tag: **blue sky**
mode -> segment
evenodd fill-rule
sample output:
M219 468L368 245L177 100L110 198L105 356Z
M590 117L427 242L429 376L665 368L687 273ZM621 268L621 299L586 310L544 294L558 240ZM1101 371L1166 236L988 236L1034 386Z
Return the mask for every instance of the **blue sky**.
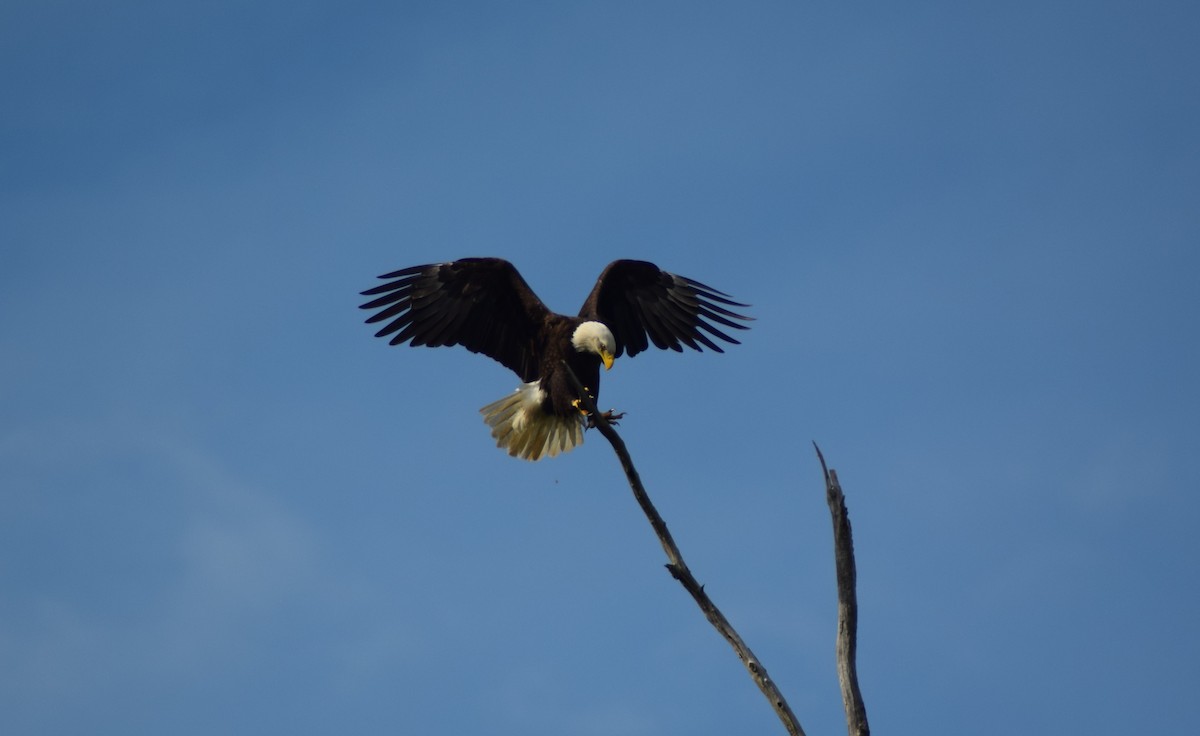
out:
M860 675L871 721L879 732L1011 733L1180 731L1200 720L1200 594L1197 590L1200 211L1200 13L1192 3L1047 2L996 5L740 3L5 3L0 19L0 595L0 732L18 734L488 733L529 735L782 733L737 660L673 579L608 447L597 434L568 456L530 465L496 451L476 410L517 386L502 366L461 350L390 348L361 323L358 293L386 270L473 254L510 258L552 309L575 312L603 265L619 256L648 259L753 303L754 328L726 355L655 353L622 360L605 376L601 404L629 412L620 431L694 572L771 672L810 734L843 733L833 654L835 607L830 529L813 439L842 477L856 534L861 608Z

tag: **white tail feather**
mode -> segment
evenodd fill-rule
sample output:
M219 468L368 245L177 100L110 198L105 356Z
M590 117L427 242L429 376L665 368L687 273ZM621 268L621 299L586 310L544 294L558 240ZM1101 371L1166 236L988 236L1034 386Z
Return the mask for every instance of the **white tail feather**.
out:
M582 416L562 417L545 413L541 407L546 395L537 382L524 384L510 395L480 409L485 421L492 429L491 433L500 448L505 449L509 455L532 461L569 451L583 442L584 420Z

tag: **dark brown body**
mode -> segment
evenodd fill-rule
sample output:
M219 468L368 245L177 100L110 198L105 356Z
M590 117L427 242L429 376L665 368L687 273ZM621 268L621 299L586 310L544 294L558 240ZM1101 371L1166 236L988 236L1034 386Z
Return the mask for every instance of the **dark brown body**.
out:
M544 411L560 416L578 415L580 409L573 404L579 397L563 367L564 360L594 400L598 399L600 374L602 363L600 357L593 353L576 351L571 343L575 329L585 320L559 315L551 315L546 321L546 327L539 334L538 359L541 388L548 395L542 405Z

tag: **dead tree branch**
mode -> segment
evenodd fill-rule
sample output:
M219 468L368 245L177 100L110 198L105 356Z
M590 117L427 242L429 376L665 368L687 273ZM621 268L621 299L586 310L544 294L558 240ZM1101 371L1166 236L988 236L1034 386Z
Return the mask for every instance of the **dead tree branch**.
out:
M856 668L857 625L856 569L851 528L844 496L835 470L828 469L820 448L813 442L825 478L827 502L832 516L838 597L838 616L836 652L838 677L841 689L849 736L870 736L865 707L859 687Z
M608 420L598 409L594 401L564 361L563 366L582 400L582 404L592 417L596 428L612 446L622 466L636 500L651 524L668 558L667 569L674 578L679 581L695 601L709 621L729 643L790 734L794 736L806 736L798 720L764 667L713 602L689 570L664 521L650 501L625 445Z

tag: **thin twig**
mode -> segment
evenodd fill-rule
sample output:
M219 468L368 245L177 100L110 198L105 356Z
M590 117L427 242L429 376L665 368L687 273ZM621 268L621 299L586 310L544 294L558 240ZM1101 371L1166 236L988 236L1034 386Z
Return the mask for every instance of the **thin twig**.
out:
M838 600L837 666L849 736L870 736L865 707L859 687L856 668L857 623L856 571L851 528L844 496L835 470L828 469L819 447L814 443L814 447L820 461L826 484L827 503L830 509L833 524Z
M593 418L596 429L609 441L622 465L636 500L650 522L668 558L667 569L674 578L679 581L695 601L710 622L729 643L790 734L794 736L806 736L798 720L764 667L713 602L689 570L664 521L650 501L625 445L606 417L600 413L593 399L564 361L563 365L586 409Z

